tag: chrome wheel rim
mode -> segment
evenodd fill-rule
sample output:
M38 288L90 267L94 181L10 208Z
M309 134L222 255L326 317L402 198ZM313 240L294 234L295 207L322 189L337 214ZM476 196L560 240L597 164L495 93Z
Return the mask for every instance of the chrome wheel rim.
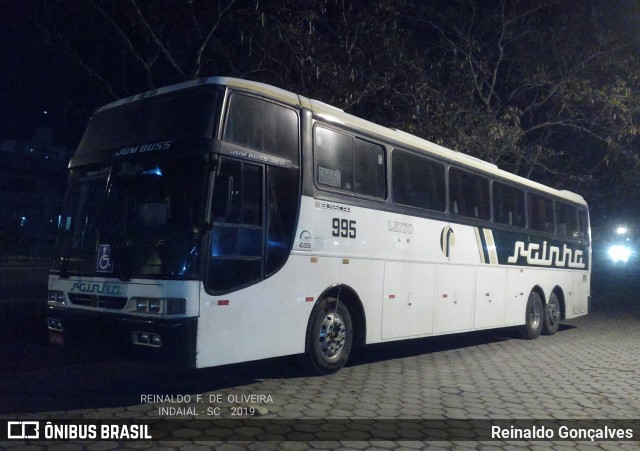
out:
M338 313L328 313L325 317L320 327L318 342L323 357L328 361L339 359L346 342L346 329L343 318Z
M541 306L539 302L534 302L533 307L530 312L529 317L530 324L532 329L534 329L534 330L538 328L540 324L542 315L542 311Z

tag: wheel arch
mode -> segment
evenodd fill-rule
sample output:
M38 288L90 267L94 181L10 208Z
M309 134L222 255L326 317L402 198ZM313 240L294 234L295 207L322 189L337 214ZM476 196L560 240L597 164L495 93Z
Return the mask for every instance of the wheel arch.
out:
M321 295L317 299L316 306L319 300L331 298L336 299L343 303L348 310L350 315L354 332L354 347L363 346L366 342L366 318L364 308L361 300L357 293L351 286L344 284L335 284L323 291ZM312 316L310 315L309 322ZM309 328L309 323L307 329Z

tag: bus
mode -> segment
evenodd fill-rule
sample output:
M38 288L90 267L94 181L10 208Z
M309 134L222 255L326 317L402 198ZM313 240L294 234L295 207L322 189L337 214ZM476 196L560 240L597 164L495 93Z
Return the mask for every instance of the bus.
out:
M299 354L312 372L324 374L342 369L354 348L366 344L515 326L527 340L556 333L561 320L587 314L590 300L591 251L588 206L580 195L548 187L499 169L494 165L403 132L371 123L324 103L265 84L227 77L210 77L158 89L113 102L96 110L70 162L68 188L59 221L56 255L48 279L48 341L62 345L92 342L131 351L134 355L192 368L208 367Z

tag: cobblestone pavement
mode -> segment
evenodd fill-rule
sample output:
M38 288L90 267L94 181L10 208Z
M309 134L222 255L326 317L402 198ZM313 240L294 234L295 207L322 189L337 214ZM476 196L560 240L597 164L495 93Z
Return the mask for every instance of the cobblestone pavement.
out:
M306 377L292 357L195 371L187 373L136 363L85 356L84 360L54 351L44 354L44 347L36 343L21 347L0 346L0 358L9 368L0 371L0 418L18 420L101 420L105 423L129 419L151 421L158 441L39 442L0 442L0 448L43 449L178 449L182 450L217 449L423 449L428 448L539 449L639 449L640 417L640 313L621 311L596 313L564 323L557 335L530 341L517 339L511 330L466 334L370 346L359 352L348 367L333 376ZM634 420L636 441L559 441L557 426L567 419L569 428L597 428L604 423L593 423L593 419ZM489 419L549 420L539 423L555 429L554 440L464 441L474 437L488 437Z

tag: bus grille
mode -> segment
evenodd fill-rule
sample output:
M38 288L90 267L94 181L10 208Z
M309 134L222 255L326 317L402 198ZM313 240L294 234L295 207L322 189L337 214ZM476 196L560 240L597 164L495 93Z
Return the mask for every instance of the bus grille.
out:
M120 310L124 308L127 302L127 297L103 296L91 295L87 294L69 293L69 300L75 305L80 305L88 307Z

